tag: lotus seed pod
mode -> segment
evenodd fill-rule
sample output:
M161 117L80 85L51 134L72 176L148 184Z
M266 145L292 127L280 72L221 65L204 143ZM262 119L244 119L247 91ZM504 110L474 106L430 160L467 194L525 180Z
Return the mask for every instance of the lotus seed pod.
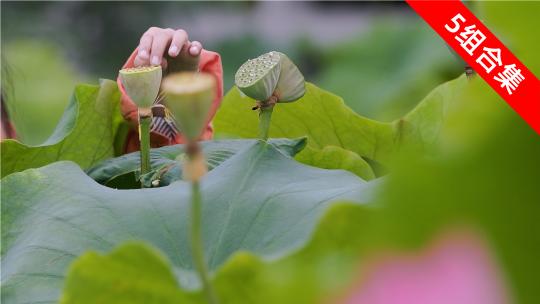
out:
M300 98L305 94L305 81L304 77L295 64L284 54L278 52L280 55L280 65L281 67L279 79L276 87L274 91L274 95L278 96L278 102L291 102L295 101Z
M235 75L235 83L241 92L254 99L260 101L266 101L273 94L279 79L280 69L280 55L276 52L269 52L251 60L249 60L240 67Z
M165 94L164 104L172 114L182 133L188 140L195 141L199 138L206 126L210 109L216 93L216 79L211 75L206 73L184 72L179 73L175 73L165 77L162 87Z
M122 83L127 94L139 108L150 108L153 104L157 97L159 92L162 76L162 70L161 66L150 66L146 67L128 68L119 71L119 75Z
M262 55L255 59L249 60L240 67L235 76L235 82L240 91L246 95L257 100L262 101L268 100L270 96L274 95L278 97L278 102L291 102L296 100L304 95L305 91L304 77L299 70L285 54L273 51Z

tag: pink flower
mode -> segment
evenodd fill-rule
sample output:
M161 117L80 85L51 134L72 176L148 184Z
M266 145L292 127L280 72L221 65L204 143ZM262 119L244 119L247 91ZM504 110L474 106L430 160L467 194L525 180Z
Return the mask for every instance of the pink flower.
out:
M488 248L480 237L472 233L454 233L441 236L432 246L416 254L393 254L378 258L363 269L361 279L340 303L354 304L510 304L502 278Z

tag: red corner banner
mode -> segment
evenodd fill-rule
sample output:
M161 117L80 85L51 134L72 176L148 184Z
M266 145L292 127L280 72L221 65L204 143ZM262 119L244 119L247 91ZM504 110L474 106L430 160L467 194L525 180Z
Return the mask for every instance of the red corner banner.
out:
M481 23L467 7L460 0L430 1L407 0L408 4L462 57L464 61L494 89L534 130L540 134L540 81L509 51L497 37L492 34L485 25Z

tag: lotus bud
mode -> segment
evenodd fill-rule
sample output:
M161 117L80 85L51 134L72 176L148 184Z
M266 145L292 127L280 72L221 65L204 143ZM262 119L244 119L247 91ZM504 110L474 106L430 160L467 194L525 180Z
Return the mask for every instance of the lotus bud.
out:
M304 78L300 71L288 57L282 53L273 51L262 55L254 59L249 60L240 67L235 76L235 83L239 90L244 94L256 100L264 102L268 100L271 96L275 96L278 102L291 102L296 100L303 96L305 92L305 87Z
M153 104L157 97L159 92L162 76L162 70L161 66L150 66L146 67L128 68L119 71L119 75L122 83L127 94L139 108L150 108Z
M196 141L204 130L208 121L208 115L214 99L216 90L216 79L211 75L206 73L184 72L172 74L166 77L163 82L162 88L165 95L164 103L171 113L183 134L189 141Z

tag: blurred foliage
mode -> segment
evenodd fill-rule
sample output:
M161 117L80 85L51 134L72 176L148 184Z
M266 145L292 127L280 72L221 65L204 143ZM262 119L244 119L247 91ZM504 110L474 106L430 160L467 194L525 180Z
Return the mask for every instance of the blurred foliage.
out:
M115 78L117 69L136 45L141 34L150 26L162 26L163 15L170 17L166 12L178 12L179 18L204 11L206 3L162 3L158 6L145 3L3 3L2 40L7 43L5 60L14 71L11 77L16 91L24 95L10 102L15 122L20 134L20 139L29 144L38 144L46 138L59 118L72 84L86 79L83 74L94 75L94 79L100 77ZM308 38L300 36L297 41L279 50L288 52L310 80L344 98L345 102L356 112L371 118L386 121L393 120L410 110L418 100L437 84L457 76L461 71L462 67L431 29L425 26L419 17L405 16L396 20L381 18L355 39L328 46L319 46ZM203 41L205 45L221 54L224 68L225 89L232 87L235 70L247 59L274 48L261 37L255 34L225 38L215 41ZM508 29L513 26L512 21L499 24L492 29L515 51L519 53L520 41L527 39L536 44L540 43L539 38L525 31L509 34ZM494 7L508 5L503 2L475 3L472 7L481 15L492 13L500 15ZM524 10L524 16L507 16L501 20L513 20L519 19L532 29L536 10ZM252 5L245 3L213 3L225 9L249 12ZM62 46L62 54L51 54L53 45ZM538 56L522 59L527 65L534 62ZM29 39L47 40L46 45L41 46ZM517 2L511 5L529 7L538 5ZM40 70L28 62L32 58L34 63L39 62ZM35 93L48 99L30 96ZM44 70L52 71L44 78ZM190 25L186 23L186 29L192 30ZM73 16L80 16L74 23ZM37 28L33 24L45 25ZM40 88L48 87L44 93ZM22 37L26 42L18 42Z
M41 144L53 131L67 105L76 83L85 81L88 79L67 62L56 46L48 42L42 42L35 40L24 40L2 45L3 58L2 63L3 74L2 81L2 86L6 94L6 105L17 132L18 138L23 142L30 145Z
M67 292L63 294L59 303L69 304L74 303L105 303L128 304L136 303L157 304L192 303L187 295L179 290L176 279L167 259L158 251L144 244L132 242L118 247L109 256L102 256L94 252L84 254L73 266L69 276L79 278L66 281ZM124 279L127 274L131 277L136 279L128 282ZM103 276L103 269L107 269L106 276Z
M141 36L151 26L168 27L168 23L184 23L182 20L190 20L190 16L201 12L201 9L208 8L208 3L192 1L180 2L95 2L91 1L69 2L21 2L2 3L2 41L12 41L24 38L46 40L63 48L67 58L75 64L77 68L87 74L94 75L104 78L115 79L118 70L137 45ZM230 8L240 10L247 6L243 3L213 2L212 7ZM191 26L185 24L184 28L191 33Z
M390 121L403 115L414 107L417 101L427 94L435 86L460 74L464 68L451 54L437 34L427 27L417 18L398 22L380 21L372 25L372 30L354 40L323 50L319 63L320 69L314 77L317 84L342 97L349 106L358 113L377 120Z
M538 48L540 45L540 35L536 34L535 30L540 28L540 21L538 17L540 14L540 2L530 1L479 1L476 5L479 16L483 21L514 54L538 77L540 74L540 57Z

